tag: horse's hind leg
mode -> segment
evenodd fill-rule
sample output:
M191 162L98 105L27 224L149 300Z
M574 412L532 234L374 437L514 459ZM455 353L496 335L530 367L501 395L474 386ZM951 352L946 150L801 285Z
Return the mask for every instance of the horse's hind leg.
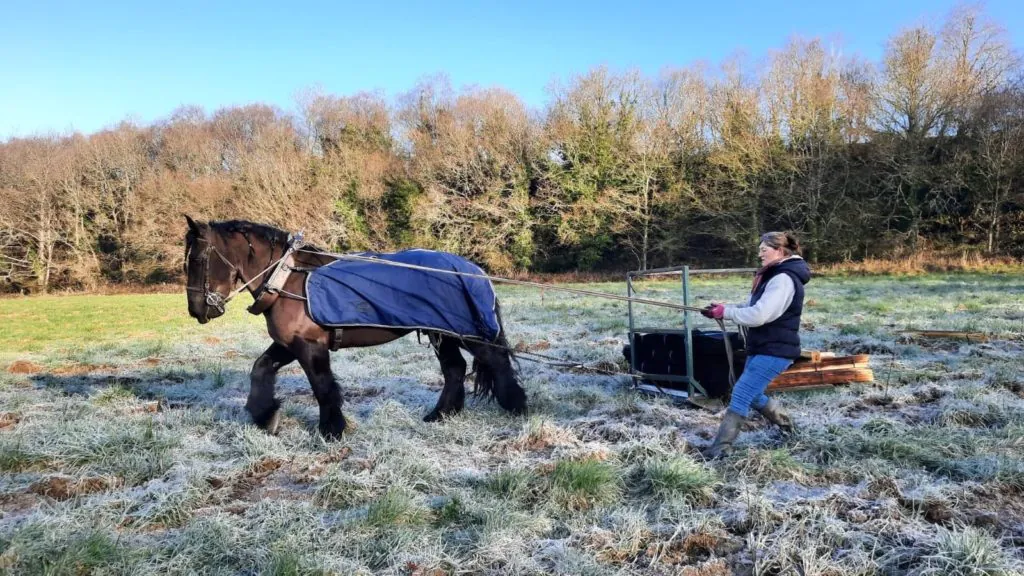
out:
M458 413L463 409L465 401L465 393L464 382L467 365L461 353L458 341L451 337L431 333L430 338L437 357L440 362L445 384L435 408L423 418L425 422L433 422L446 416Z
M478 388L484 392L490 392L497 400L500 406L514 414L518 415L526 413L526 396L525 392L518 382L515 371L512 366L510 353L505 349L484 344L472 344L469 348L476 361L477 379Z
M295 355L286 348L274 342L255 362L250 375L251 385L246 407L256 425L272 434L276 433L280 403L274 396L277 372L284 366L295 360Z
M346 422L341 410L343 400L340 388L334 378L330 365L329 348L325 345L304 340L296 340L292 348L308 378L320 409L319 430L326 439L336 439L340 438L346 426Z

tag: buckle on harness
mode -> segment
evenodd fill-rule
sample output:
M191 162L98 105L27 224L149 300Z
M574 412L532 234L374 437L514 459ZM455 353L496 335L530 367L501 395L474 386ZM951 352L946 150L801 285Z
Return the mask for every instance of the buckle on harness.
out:
M255 302L247 308L248 312L254 315L262 314L274 304L278 298L295 265L294 252L303 245L303 233L299 232L295 235L289 235L289 245L284 254L267 279L254 293Z

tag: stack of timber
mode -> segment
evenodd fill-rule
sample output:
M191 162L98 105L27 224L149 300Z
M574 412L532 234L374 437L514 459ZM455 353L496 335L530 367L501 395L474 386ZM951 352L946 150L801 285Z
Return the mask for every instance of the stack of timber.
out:
M768 391L774 391L835 386L858 382L870 382L874 380L872 371L869 367L870 356L865 354L837 357L834 353L813 351L804 351L800 359L796 360L792 365L769 384Z

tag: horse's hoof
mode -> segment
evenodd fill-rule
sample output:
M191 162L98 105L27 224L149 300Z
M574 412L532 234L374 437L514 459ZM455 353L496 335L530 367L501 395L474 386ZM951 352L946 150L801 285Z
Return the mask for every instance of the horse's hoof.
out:
M341 440L343 437L344 429L338 430L327 430L321 429L320 432L324 439L328 441L334 441Z
M247 404L246 409L249 412L253 422L256 426L272 435L276 435L280 424L280 412L281 404L279 400L273 399L265 406L257 407L251 402Z
M325 423L322 422L319 427L321 435L327 440L337 440L341 439L346 428L346 422L343 416L341 416Z
M265 429L268 434L277 436L280 424L280 417L281 411L276 409L267 422Z
M436 408L422 418L424 422L435 422L440 420L444 417Z

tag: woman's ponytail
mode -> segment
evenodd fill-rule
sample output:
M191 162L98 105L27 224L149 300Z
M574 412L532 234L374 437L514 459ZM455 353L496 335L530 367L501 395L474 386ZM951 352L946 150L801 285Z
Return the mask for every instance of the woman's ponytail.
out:
M801 247L798 239L794 233L788 231L784 233L786 244L785 248L792 254L801 255Z

